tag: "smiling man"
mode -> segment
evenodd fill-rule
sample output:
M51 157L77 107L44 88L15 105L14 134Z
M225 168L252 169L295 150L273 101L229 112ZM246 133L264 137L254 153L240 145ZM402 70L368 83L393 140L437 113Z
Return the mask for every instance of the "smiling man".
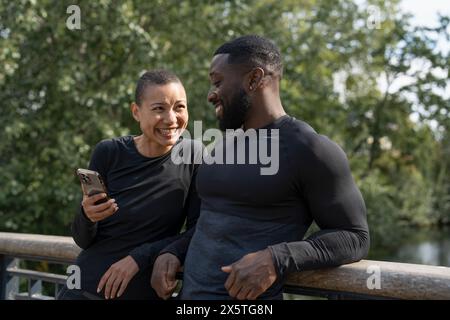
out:
M278 150L270 150L279 153L279 169L275 175L260 175L261 164L202 164L199 168L197 179L197 190L202 201L200 217L185 260L183 286L180 298L185 299L281 299L283 283L289 272L300 271L340 265L357 261L366 256L369 246L369 234L364 201L352 177L346 156L340 147L326 137L315 132L309 125L286 114L282 105L279 92L280 80L282 76L282 63L280 51L270 40L257 36L243 36L225 44L216 50L210 68L211 89L207 99L214 106L221 130L242 128L246 132L254 129L258 135L265 129L276 130L277 135L267 138L278 139ZM179 265L179 259L175 257L176 253L166 250L157 259L152 280L153 286L159 295L166 298L170 295L175 272ZM230 145L225 138L223 143L218 143L213 152L227 152ZM314 220L321 230L304 239L305 234ZM243 145L248 149L251 141Z

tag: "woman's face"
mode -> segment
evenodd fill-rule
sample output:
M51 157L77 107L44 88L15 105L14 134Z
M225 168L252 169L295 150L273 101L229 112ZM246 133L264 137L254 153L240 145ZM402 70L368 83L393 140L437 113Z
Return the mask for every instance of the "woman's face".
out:
M186 94L184 88L181 83L174 82L162 85L148 85L145 89L140 106L133 105L132 110L134 118L139 122L141 130L146 139L147 139L159 149L165 151L174 145L187 125L188 121L187 100Z

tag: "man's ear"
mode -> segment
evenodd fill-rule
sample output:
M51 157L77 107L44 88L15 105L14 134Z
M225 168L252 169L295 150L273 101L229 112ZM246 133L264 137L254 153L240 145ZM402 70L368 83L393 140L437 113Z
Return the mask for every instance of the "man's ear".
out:
M140 112L139 106L134 102L130 105L130 109L132 113L134 119L138 122L140 122L140 115L139 110Z
M256 67L258 68L254 68L249 74L248 83L248 90L251 91L263 86L263 81L265 74L264 70L262 68Z

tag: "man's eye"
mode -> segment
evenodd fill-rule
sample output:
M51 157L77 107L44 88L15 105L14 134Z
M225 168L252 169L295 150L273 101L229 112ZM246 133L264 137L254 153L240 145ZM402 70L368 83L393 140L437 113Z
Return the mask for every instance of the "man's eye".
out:
M221 81L217 81L212 84L216 87L218 87L220 85Z
M177 108L179 109L183 109L187 107L183 105L182 105L178 105Z

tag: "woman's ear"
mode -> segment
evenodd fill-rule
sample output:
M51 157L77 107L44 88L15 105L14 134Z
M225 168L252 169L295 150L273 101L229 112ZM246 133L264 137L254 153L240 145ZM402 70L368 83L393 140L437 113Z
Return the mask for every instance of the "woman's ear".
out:
M139 114L140 109L138 105L137 104L133 102L130 107L130 109L132 113L134 119L138 122L140 122L140 112Z

